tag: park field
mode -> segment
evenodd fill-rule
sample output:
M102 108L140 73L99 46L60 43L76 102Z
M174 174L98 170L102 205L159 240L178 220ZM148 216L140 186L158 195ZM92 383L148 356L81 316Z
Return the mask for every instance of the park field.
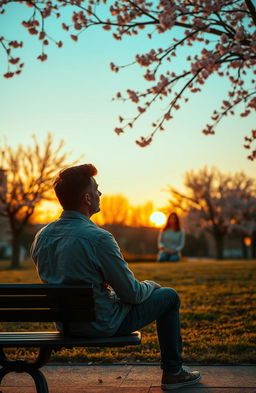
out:
M132 263L128 265L139 280L150 279L159 283L163 286L172 287L176 289L180 295L181 301L181 319L184 348L184 359L185 363L231 364L256 363L256 260L227 260L223 261L207 260L195 260L176 263ZM113 349L87 349L75 348L71 350L63 350L54 354L50 360L60 362L65 359L74 362L159 362L159 352L155 324L152 324L142 330L142 346L136 347ZM26 261L21 270L3 270L8 267L8 263L0 260L0 283L28 283L39 282L31 261ZM14 330L42 329L42 324L14 324L8 323L8 328ZM25 350L20 350L21 354L32 359L35 355L35 350ZM44 328L53 329L53 324L44 324ZM2 323L0 329L4 331L6 324ZM15 357L14 351L10 349L10 356Z

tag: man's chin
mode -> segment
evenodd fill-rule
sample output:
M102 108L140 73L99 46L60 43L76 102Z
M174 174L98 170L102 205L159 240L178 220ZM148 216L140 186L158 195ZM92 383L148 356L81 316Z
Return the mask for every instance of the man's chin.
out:
M94 211L90 213L90 217L91 216L98 213L99 211L100 213L100 206L99 208L94 210ZM0 393L1 393L1 392L0 391Z

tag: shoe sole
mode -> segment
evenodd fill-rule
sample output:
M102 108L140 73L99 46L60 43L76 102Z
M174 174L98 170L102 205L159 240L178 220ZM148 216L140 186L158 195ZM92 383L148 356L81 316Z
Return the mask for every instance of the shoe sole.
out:
M161 386L162 390L172 390L188 386L198 383L201 378L201 374L199 377L192 381L183 382L174 384L162 384Z

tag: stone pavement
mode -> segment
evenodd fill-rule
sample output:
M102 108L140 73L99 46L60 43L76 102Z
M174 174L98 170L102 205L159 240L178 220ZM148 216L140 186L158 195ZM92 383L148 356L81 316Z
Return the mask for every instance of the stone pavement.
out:
M127 365L103 365L63 364L51 364L42 368L42 370L47 379L49 389L49 393L163 393L160 387L161 370L158 365L153 364ZM180 393L256 393L256 366L251 365L245 366L207 366L203 365L193 366L190 365L190 369L198 370L202 373L202 378L199 384L189 387L176 390ZM36 393L31 376L24 374L11 373L4 377L0 390L0 393Z

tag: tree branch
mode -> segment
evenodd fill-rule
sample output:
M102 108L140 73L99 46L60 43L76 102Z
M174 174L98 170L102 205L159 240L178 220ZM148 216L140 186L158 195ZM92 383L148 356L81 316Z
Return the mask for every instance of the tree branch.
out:
M128 1L133 7L138 9L140 11L145 15L154 20L156 22L154 23L159 23L159 20L157 19L153 16L144 10L135 3L133 1L129 0Z
M256 9L254 5L251 0L245 0L245 2L250 12L250 14L253 20L255 25L256 25Z

